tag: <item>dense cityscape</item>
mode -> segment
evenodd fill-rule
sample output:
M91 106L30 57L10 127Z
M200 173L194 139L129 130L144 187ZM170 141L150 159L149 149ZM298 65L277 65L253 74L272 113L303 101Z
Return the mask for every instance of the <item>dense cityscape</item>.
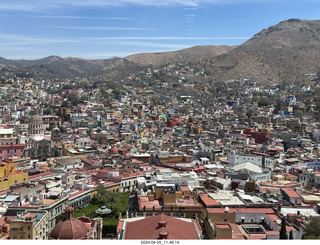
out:
M120 85L115 81L103 81L86 78L49 80L15 77L1 81L0 173L0 215L1 239L174 239L289 239L316 238L314 227L318 227L320 195L319 107L318 96L320 91L316 74L306 74L302 81L285 85L275 81L262 85L253 80L243 79L227 80L219 87L201 82L206 75L201 70L197 72L185 65L178 64L159 70L148 69L127 77L127 81L136 82L135 86ZM170 94L166 91L177 89L179 91L193 88L202 96Z
M141 245L179 245L201 243L266 240L294 242L320 240L320 21L319 17L320 1L310 0L280 0L276 1L256 0L103 0L1 0L0 7L1 30L0 35L0 239L3 244L13 242L55 242L59 240L77 243L81 240L114 243L137 243Z

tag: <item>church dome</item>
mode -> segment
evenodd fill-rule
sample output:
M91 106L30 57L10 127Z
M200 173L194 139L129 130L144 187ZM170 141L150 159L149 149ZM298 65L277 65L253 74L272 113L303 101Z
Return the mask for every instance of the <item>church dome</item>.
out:
M50 239L71 239L75 240L86 239L89 231L85 223L78 219L73 218L73 208L71 207L67 207L64 211L63 215L63 219L57 223L55 227L53 229L50 235Z
M43 124L43 120L37 113L36 115L32 115L29 120L29 123L32 124Z
M59 134L61 132L60 128L56 125L55 126L51 131L52 134Z

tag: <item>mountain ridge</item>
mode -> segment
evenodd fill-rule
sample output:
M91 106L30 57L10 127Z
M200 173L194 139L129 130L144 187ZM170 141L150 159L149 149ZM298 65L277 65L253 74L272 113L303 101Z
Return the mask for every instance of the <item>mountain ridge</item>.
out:
M231 79L244 78L249 77L260 82L268 80L273 80L287 82L303 79L305 73L318 73L320 70L320 20L289 19L278 23L260 31L247 41L237 46L229 46L225 45L215 46L211 45L201 46L196 46L186 49L168 52L154 53L143 53L131 55L124 58L115 57L107 60L99 59L90 60L70 57L66 58L62 58L58 56L50 56L37 60L29 62L25 60L15 61L6 60L0 57L1 74L19 74L23 76L26 72L30 76L43 79L48 78L69 78L73 76L97 76L105 78L117 78L122 79L134 73L138 73L147 67L152 68L159 68L170 64L181 63L186 63L191 68L196 67L200 68L204 66L209 79L221 81Z

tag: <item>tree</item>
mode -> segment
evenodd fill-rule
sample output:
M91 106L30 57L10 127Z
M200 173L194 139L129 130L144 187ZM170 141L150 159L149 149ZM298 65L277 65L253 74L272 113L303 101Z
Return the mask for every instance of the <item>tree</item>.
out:
M286 219L284 216L282 219L280 232L279 236L280 234L280 240L284 240L282 239L287 240L288 238L288 237L286 229Z
M61 105L61 107L68 107L68 102L67 101L63 101Z
M50 108L46 108L43 112L44 115L50 115L51 113L51 109Z
M115 193L107 191L104 187L103 185L99 184L96 189L96 195L95 193L91 201L93 204L104 205L108 208L110 208L115 216L115 217L119 217L120 213L124 213L126 210L126 208L123 208L121 204L121 201L119 193Z
M68 95L68 99L72 104L74 106L78 105L79 101L79 100L76 93L72 93Z
M54 127L54 125L50 125L46 130L48 131L52 131L52 130Z
M86 131L88 135L91 135L93 130L92 128L88 128Z
M250 118L248 119L252 118L253 114L251 111L247 111L246 114L247 118Z
M274 109L273 113L276 114L277 114L280 109L281 111L282 101L279 99L277 99L275 105L274 104Z
M293 231L291 230L289 234L289 240L293 240L294 239L293 236Z
M268 106L272 103L266 98L261 98L258 102L258 107Z
M58 126L58 128L59 128L61 132L66 132L66 131L65 127L61 126Z
M304 224L304 229L306 233L303 235L302 239L320 239L320 221L315 219L313 219L309 222Z

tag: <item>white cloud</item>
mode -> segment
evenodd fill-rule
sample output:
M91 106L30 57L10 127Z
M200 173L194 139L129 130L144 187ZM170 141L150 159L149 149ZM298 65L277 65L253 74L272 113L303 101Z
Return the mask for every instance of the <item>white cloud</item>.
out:
M45 38L29 36L18 35L6 34L0 33L0 47L27 46L55 43L65 44L70 43L89 43L94 45L95 43L108 41L110 44L117 44L121 41L142 41L148 40L149 41L153 40L160 41L164 40L171 41L179 41L208 40L246 40L251 37L197 37L175 36L157 36L159 37L145 36L140 37L138 36L125 36L103 37L88 37L70 38L72 39L64 38ZM151 44L151 42L148 42L143 45L150 46L159 46L159 44ZM174 47L173 45L169 44L162 44L162 47ZM175 47L182 47L184 46L179 44ZM143 44L139 42L141 44L137 43L139 46ZM117 41L115 42L110 42L111 41ZM129 43L126 44L130 45Z
M103 8L114 7L141 6L171 7L176 6L180 6L185 7L185 10L196 10L198 6L207 5L222 4L245 3L255 3L273 1L277 0L160 0L162 1L156 0L53 0L55 1L49 0L28 0L30 1L22 0L2 0L2 2L0 5L0 10L25 11L40 11L54 9L81 7L105 7Z
M130 27L116 27L98 26L51 26L50 28L66 29L81 30L91 30L95 31L104 30L113 30L118 31L116 30L135 31L152 31L157 29L152 28L148 28Z
M1 41L0 42L0 46L6 46L25 45L45 44L50 43L68 43L73 42L71 43L77 42L81 42L77 39L65 39L51 38L47 38L35 37L18 35L6 34L1 34L0 32L0 37Z
M75 16L67 15L69 16L57 15L19 15L19 17L30 18L35 18L54 19L95 19L114 20L133 20L132 18L122 17L113 17L95 16ZM0 15L3 17L12 17L16 18L18 16L14 15Z

